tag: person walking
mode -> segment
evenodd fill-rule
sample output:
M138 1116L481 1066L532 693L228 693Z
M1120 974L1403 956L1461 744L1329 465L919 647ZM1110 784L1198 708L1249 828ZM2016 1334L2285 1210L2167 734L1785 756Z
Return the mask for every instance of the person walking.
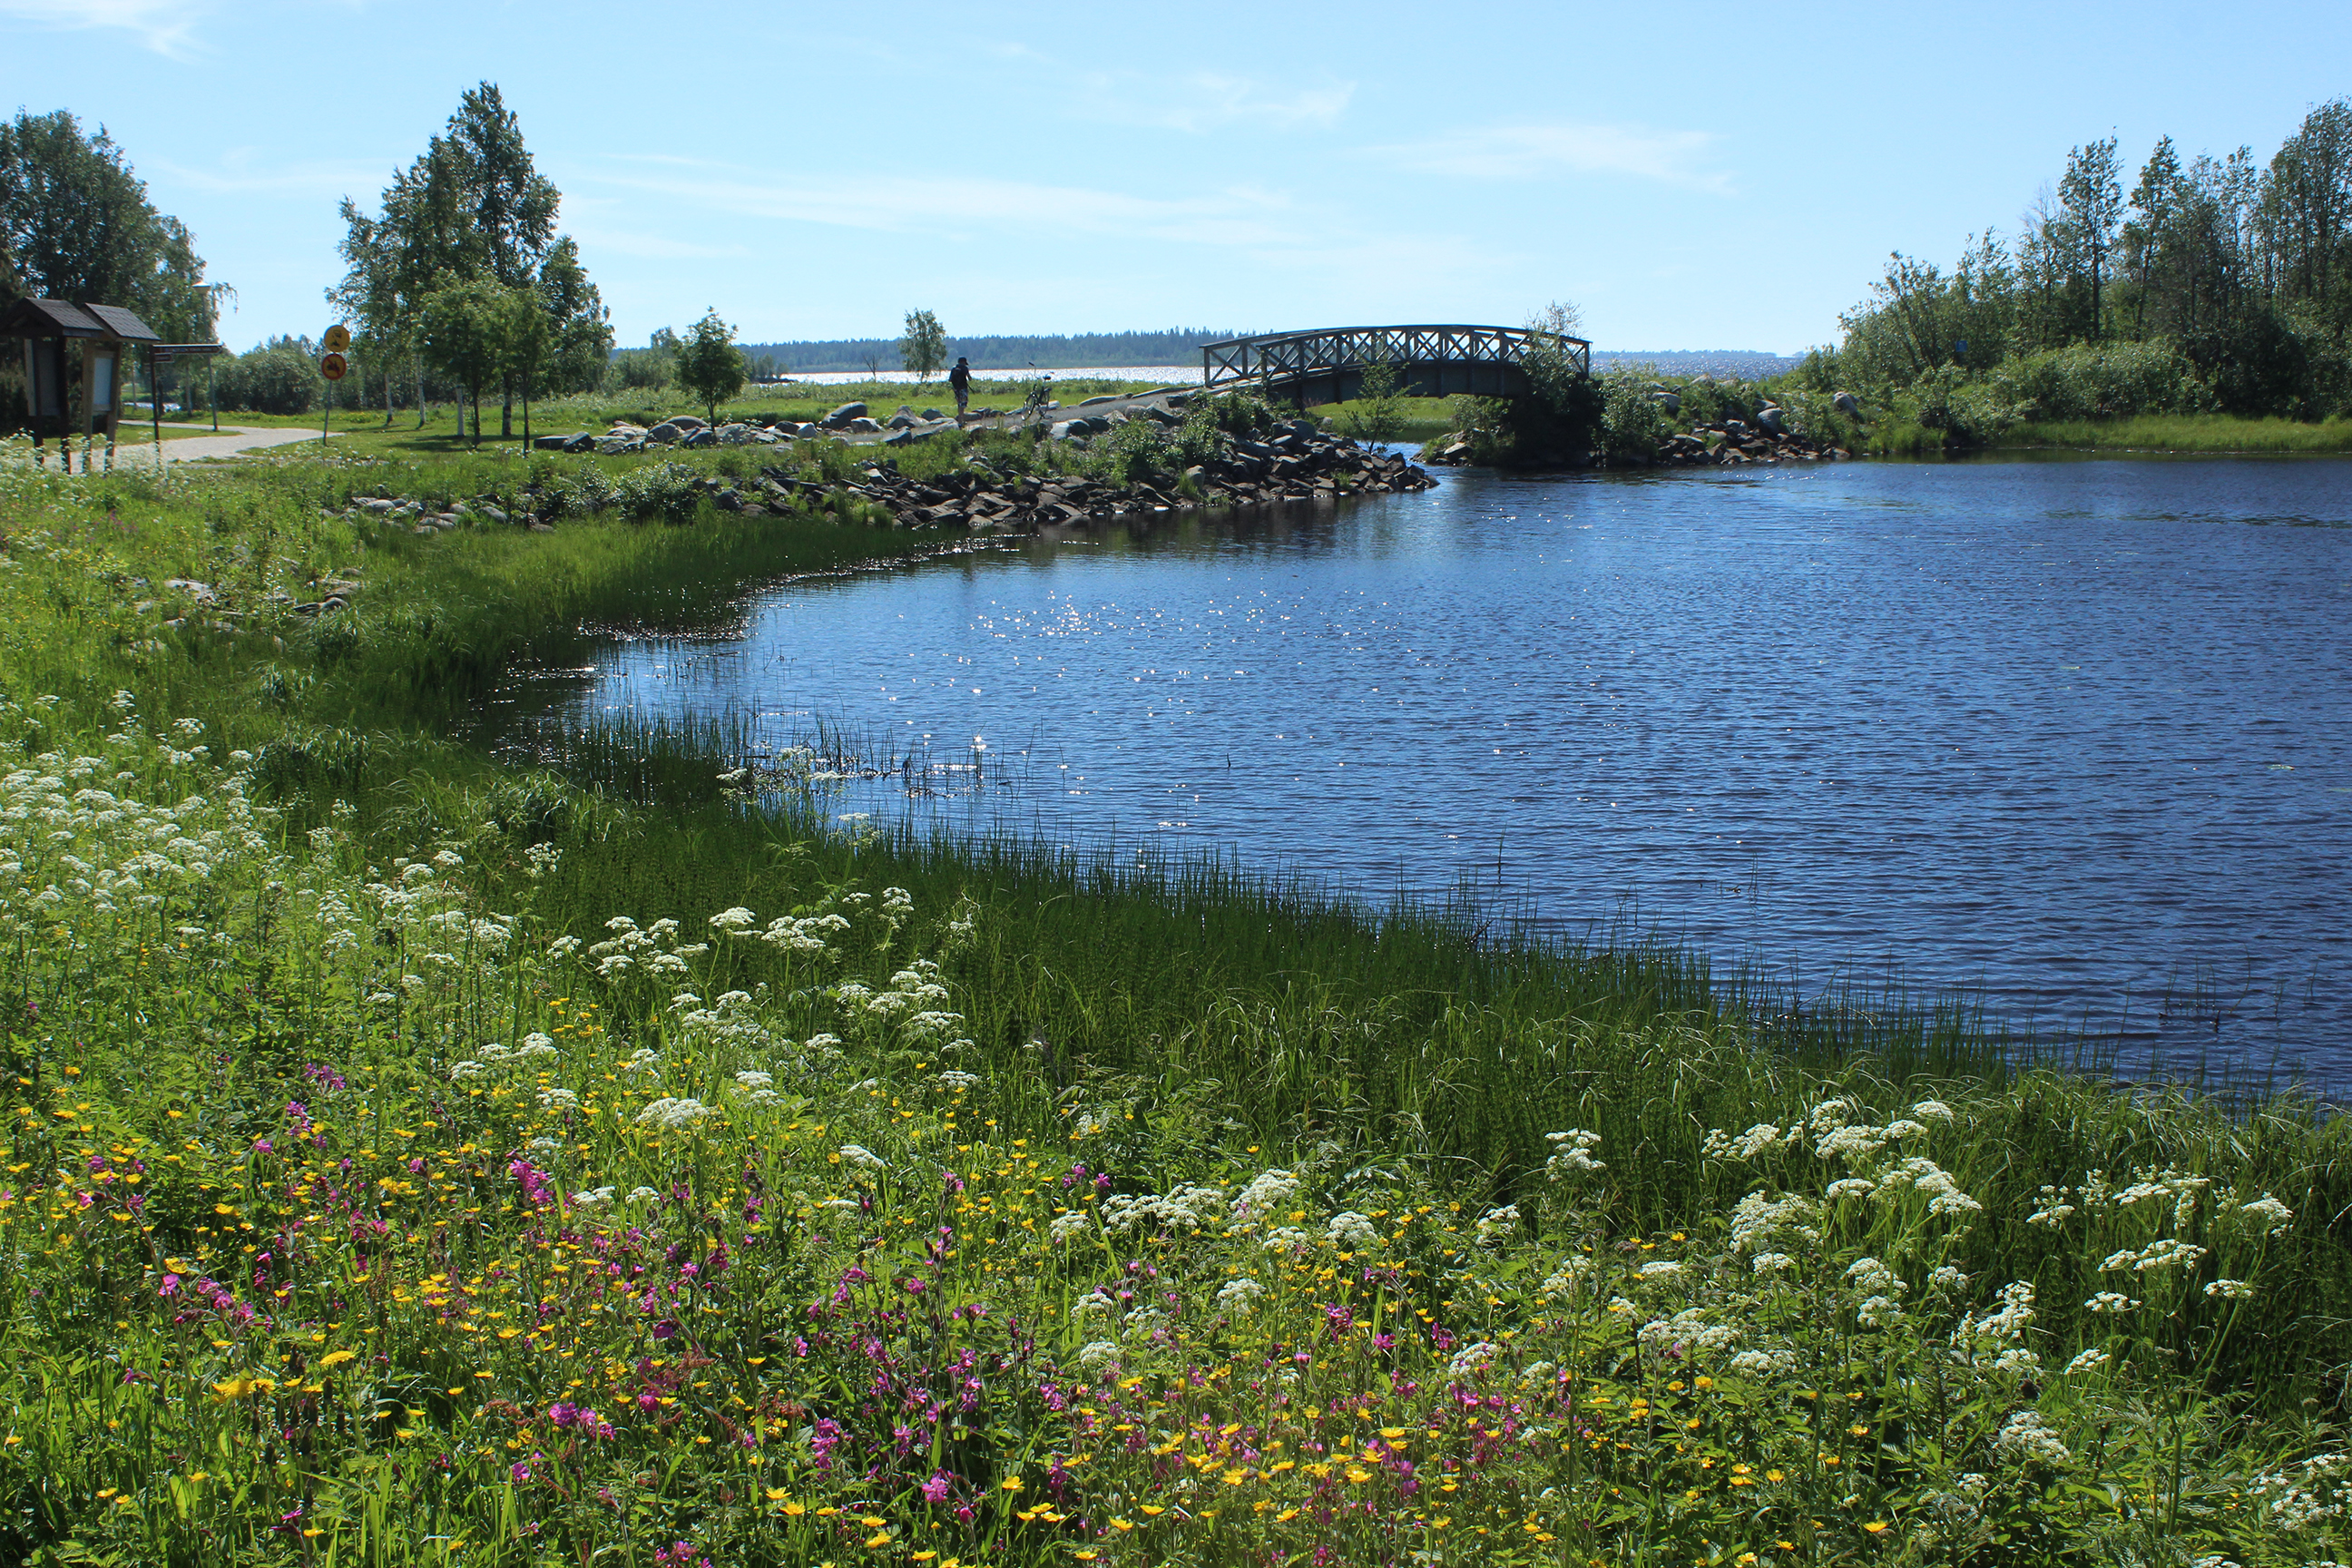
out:
M948 378L956 402L958 424L961 424L966 417L969 402L971 375L967 358L960 356Z

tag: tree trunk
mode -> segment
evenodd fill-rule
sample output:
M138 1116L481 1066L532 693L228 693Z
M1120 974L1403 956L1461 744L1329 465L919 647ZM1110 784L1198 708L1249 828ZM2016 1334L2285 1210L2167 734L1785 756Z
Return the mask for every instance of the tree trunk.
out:
M502 380L501 428L501 439L510 439L512 436L513 391L510 380Z
M417 393L417 429L424 430L427 418L427 407L425 394L425 385L422 373L421 357L413 362L415 374Z

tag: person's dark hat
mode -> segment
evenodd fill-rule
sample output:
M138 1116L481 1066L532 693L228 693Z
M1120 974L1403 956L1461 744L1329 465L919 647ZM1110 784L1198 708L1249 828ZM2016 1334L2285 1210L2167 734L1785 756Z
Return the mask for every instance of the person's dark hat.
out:
M968 363L968 358L965 356L959 356L958 364L964 364Z

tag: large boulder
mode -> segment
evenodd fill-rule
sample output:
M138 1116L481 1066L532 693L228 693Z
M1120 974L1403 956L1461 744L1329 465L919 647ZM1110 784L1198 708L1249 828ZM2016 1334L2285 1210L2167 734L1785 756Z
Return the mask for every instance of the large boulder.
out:
M1775 436L1786 434L1782 411L1775 405L1766 405L1756 415L1757 424L1764 430Z
M836 428L845 426L852 420L867 416L869 409L865 402L850 402L840 405L825 417L822 423L830 428Z
M644 440L649 444L667 445L677 442L689 432L674 420L667 420L644 432Z
M1650 395L1653 400L1670 416L1677 416L1681 410L1681 397L1678 394L1670 390L1657 390Z
M559 451L564 450L570 437L551 434L539 436L533 438L532 448L538 450Z
M689 432L706 427L706 421L700 417L687 414L670 416L667 422L676 426L682 431Z
M688 447L712 447L718 445L718 437L716 432L706 426L685 433L681 439L679 445Z
M1833 395L1832 405L1840 413L1849 417L1859 418L1860 405L1857 398L1849 391L1840 391Z
M594 451L597 447L597 438L593 434L584 432L569 437L562 448L567 454L579 455Z
M600 438L595 444L595 451L607 455L644 451L646 443L642 436L616 436Z
M848 420L844 428L854 434L873 434L880 432L883 428L880 423L869 417L856 416Z
M912 426L919 422L909 410L903 408L892 415L883 422L887 427L895 430L904 430Z
M738 446L751 444L754 438L753 427L744 424L735 423L720 426L716 435L720 445Z

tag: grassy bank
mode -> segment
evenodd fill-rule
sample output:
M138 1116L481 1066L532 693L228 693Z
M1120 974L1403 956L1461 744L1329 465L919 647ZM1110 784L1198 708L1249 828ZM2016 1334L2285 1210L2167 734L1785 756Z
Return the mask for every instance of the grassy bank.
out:
M1346 1563L2095 1562L2303 1563L2345 1554L2330 1435L2345 1397L2347 1135L2308 1103L2131 1092L2005 1058L1998 1029L1959 1012L1727 999L1696 954L1526 944L1474 906L1379 913L1201 865L923 837L835 820L818 758L746 758L733 735L608 736L520 766L467 741L473 710L519 659L562 660L581 627L707 625L757 582L925 547L918 537L792 519L409 535L320 515L379 487L453 499L518 483L517 458L341 457L174 482L0 479L0 665L8 1079L0 1473L17 1557L184 1563L1263 1563L1327 1548ZM289 604L356 563L364 586L341 616L302 618Z
M2012 426L1999 437L1994 449L2066 449L2097 451L2197 454L2335 455L2352 453L2352 419L2338 418L2315 424L2277 418L2249 418L2221 415L2145 416L2100 421L2030 422Z

